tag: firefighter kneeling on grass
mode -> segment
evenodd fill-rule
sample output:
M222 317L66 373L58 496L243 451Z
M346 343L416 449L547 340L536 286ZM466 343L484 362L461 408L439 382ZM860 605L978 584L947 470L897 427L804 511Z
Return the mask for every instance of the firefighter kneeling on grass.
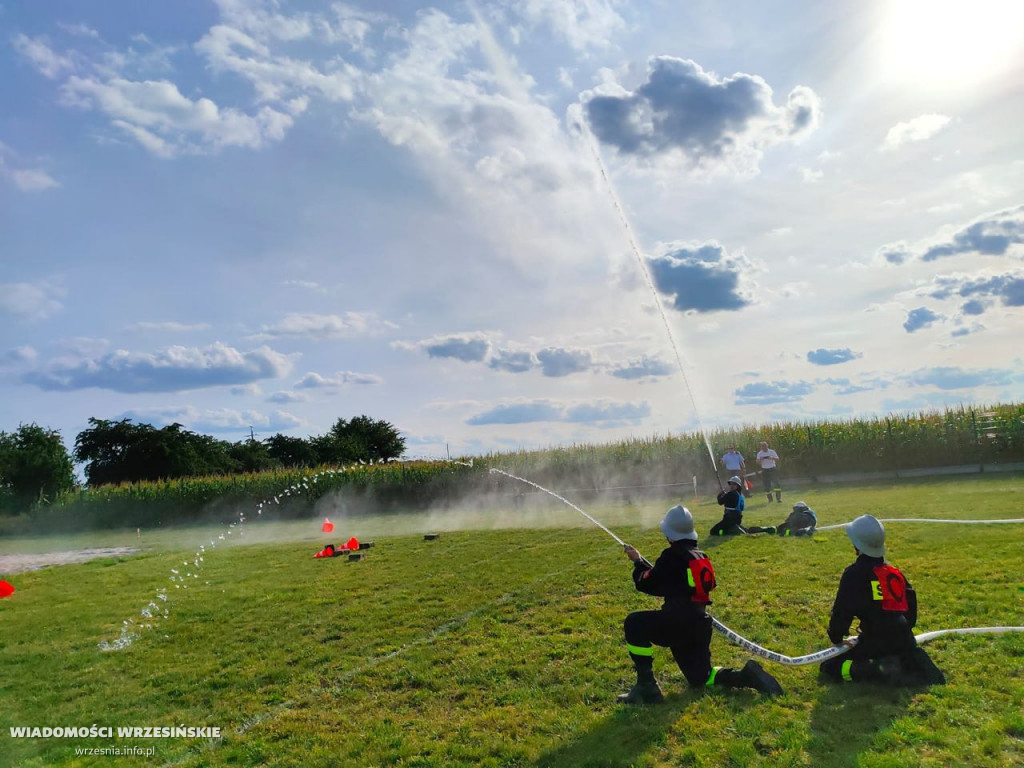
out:
M918 646L912 630L917 619L917 600L915 591L899 569L885 562L885 534L883 525L871 515L864 515L847 524L846 531L857 552L857 559L842 575L828 625L828 636L834 644L842 643L855 617L860 619L860 638L847 653L824 662L819 666L822 673L836 680L857 682L869 681L900 685L944 684L945 678L926 652Z
M783 693L780 684L752 659L740 670L712 667L710 649L712 622L705 608L711 604L710 593L716 585L713 567L707 555L698 548L692 513L681 505L669 509L661 524L661 530L670 544L661 554L653 566L642 558L635 548L626 545L625 554L633 563L633 581L638 591L665 598L661 610L640 611L629 614L624 623L626 645L637 672L637 682L628 693L618 696L621 702L629 704L660 702L664 698L653 673L653 645L668 647L680 669L692 687L747 687L772 695Z

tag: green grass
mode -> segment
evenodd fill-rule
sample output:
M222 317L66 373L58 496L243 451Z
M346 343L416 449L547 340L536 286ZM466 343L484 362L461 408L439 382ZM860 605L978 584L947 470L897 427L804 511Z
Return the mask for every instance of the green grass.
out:
M339 533L376 541L362 562L311 559L322 538L314 521L266 527L261 536L278 540L244 546L226 542L209 553L188 590L173 590L170 616L121 652L101 653L96 643L112 639L210 534L210 529L147 534L145 554L8 576L19 592L0 603L0 764L26 766L150 765L403 766L870 766L1015 766L1024 763L1024 635L954 637L935 640L928 648L950 682L942 688L905 690L822 684L815 668L766 665L786 688L786 695L769 701L747 691L689 691L666 651L656 651L655 668L668 699L664 706L626 709L613 701L633 677L620 634L626 613L659 604L633 590L628 562L607 535L555 501L538 509L486 511L476 517L411 515L339 523ZM796 656L826 647L824 628L839 575L854 553L839 529L805 540L758 537L706 542L718 576L714 613L723 623L765 646ZM916 586L921 605L919 630L1022 623L1024 572L1021 526L957 526L893 523L888 526L889 554ZM1024 478L1017 476L802 493L826 526L868 512L884 517L1020 517ZM9 726L89 726L219 726L222 739L12 739ZM671 500L581 506L653 558L664 544L655 526ZM154 745L155 758L75 757L74 748ZM778 523L797 495L789 494L781 510L754 497L744 519L753 524ZM716 635L712 645L715 664L739 666L748 656ZM703 533L717 520L717 506L707 500L692 505ZM52 549L113 543L112 539L55 537ZM41 550L39 540L0 544L0 552ZM246 524L249 542L261 538L258 522ZM422 540L427 530L446 531L438 541ZM520 513L529 529L511 528ZM469 524L494 530L454 530Z

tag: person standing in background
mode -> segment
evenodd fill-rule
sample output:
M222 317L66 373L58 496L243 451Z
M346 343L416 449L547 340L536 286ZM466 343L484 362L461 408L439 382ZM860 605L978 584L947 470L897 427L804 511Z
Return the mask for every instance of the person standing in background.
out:
M756 460L760 466L764 484L764 488L768 498L768 502L776 501L781 502L781 485L778 474L778 464L780 460L779 456L775 450L770 448L768 442L763 440L760 444L760 449L756 455ZM776 494L773 500L772 493Z
M745 460L742 454L737 451L734 445L730 444L726 453L721 457L723 466L727 475L732 476L737 476L744 479L745 475ZM745 479L741 492L744 496L749 497L749 493L746 489Z

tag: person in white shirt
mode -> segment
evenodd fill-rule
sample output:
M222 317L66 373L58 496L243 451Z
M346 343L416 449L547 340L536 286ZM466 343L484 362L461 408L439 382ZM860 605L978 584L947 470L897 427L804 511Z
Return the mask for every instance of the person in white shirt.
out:
M770 448L766 441L761 441L760 449L756 455L756 459L761 469L765 490L769 503L776 501L781 502L781 485L778 473L778 464L780 459L776 451ZM773 499L773 492L776 497Z

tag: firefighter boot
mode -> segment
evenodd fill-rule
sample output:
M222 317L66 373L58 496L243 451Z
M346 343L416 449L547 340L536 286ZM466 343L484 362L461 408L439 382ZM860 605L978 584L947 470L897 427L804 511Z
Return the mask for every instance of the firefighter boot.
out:
M652 704L662 702L664 698L663 694L654 676L652 668L637 668L637 682L628 692L617 697L619 702L625 704Z
M889 655L878 659L872 662L868 662L870 665L867 679L872 679L895 686L906 686L914 684L899 656Z
M776 679L765 671L760 664L753 660L748 660L738 674L743 687L748 687L771 696L783 694L783 689Z
M917 684L932 685L942 685L946 683L945 677L941 670L937 667L925 651L918 647L909 652L905 665L910 673L916 680Z

